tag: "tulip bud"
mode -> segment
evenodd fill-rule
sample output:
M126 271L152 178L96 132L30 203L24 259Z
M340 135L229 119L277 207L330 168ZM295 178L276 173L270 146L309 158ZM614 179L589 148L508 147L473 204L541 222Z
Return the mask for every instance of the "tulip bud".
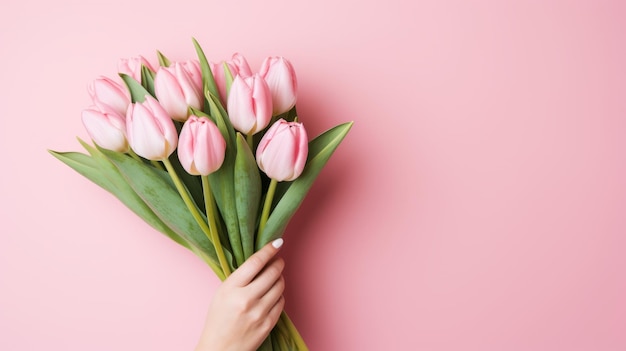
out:
M148 95L143 103L135 103L130 105L126 118L127 135L130 146L138 155L150 160L162 160L168 157L176 148L178 140L177 132L174 124L170 117L157 100Z
M253 135L267 127L271 119L272 105L270 92L267 83L257 74L252 76L243 78L240 76L235 77L231 87L228 99L228 114L233 127L242 133L248 135Z
M154 78L155 95L165 110L168 112L172 119L183 122L188 118L188 106L198 109L202 109L204 102L204 97L202 91L202 80L199 65L194 60L182 63L174 63L168 67L160 67Z
M225 141L217 126L210 119L203 117L198 117L191 115L183 126L180 134L177 154L182 166L189 174L196 175L209 175L221 167L225 157Z
M96 106L85 109L82 113L82 121L88 133L93 141L100 147L114 151L126 153L129 149L126 137L126 125L124 117L112 112L103 111Z
M306 130L302 124L297 122L288 122L283 119L280 119L270 127L261 140L257 148L256 155L257 164L262 171L270 178L279 181L290 181L295 179L300 176L304 168L308 154L308 143Z
M288 111L296 105L297 91L297 81L294 68L287 59L280 57L268 57L263 62L259 73L266 81L271 91L273 107L273 115L276 116Z
M95 80L88 86L88 90L93 102L100 110L112 112L122 116L125 116L127 108L130 103L130 95L127 89L118 83L107 77L102 76Z
M139 56L131 58L123 58L118 61L118 72L130 76L137 81L141 83L141 75L142 65L145 66L153 72L155 72L151 64L142 56Z
M252 72L245 57L239 53L235 53L230 61L225 61L218 63L209 63L220 95L220 99L223 105L226 106L227 100L226 80L223 63L226 63L233 77L239 75L243 77L247 77L252 75Z

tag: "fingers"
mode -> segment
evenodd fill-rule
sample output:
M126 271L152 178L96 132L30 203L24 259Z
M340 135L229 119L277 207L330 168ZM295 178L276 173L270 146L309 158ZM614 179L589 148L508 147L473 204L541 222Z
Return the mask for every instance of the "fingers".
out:
M269 312L270 308L276 304L282 296L285 288L285 284L284 280L281 275L270 288L266 292L260 299L262 305L266 306L266 313Z
M272 327L276 324L283 310L285 305L285 301L283 296L281 295L277 302L276 302L270 310L267 315L267 321L271 326Z
M260 298L266 294L276 283L282 277L282 273L285 265L283 260L280 258L276 258L266 265L266 266L254 279L248 286L248 287L255 298Z
M234 271L228 279L229 281L238 286L246 286L257 276L276 254L282 245L283 243L283 239L279 238L266 245L260 250L248 258L238 269Z

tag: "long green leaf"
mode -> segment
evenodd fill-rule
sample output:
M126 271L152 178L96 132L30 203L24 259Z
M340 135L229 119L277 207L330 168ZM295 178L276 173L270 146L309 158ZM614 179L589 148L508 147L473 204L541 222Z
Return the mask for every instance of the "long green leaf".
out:
M245 260L254 253L254 245L258 212L261 198L261 180L258 168L253 154L243 136L237 133L237 153L235 163L234 174L235 188L234 186L237 213L244 258Z
M162 53L158 50L157 51L157 55L159 63L159 65L165 67L169 67L171 63L171 61Z
M117 197L120 201L152 227L171 238L172 240L185 247L191 249L190 245L186 240L182 238L163 223L123 180L116 168L106 159L101 159L76 152L62 153L50 151L51 154L96 184ZM99 152L91 147L88 151L96 153Z
M121 73L120 72L120 76L126 85L131 95L131 100L134 104L134 102L145 102L145 95L153 95L145 88L131 76Z
M268 220L265 228L257 240L256 245L257 251L267 243L281 236L290 220L297 209L301 204L314 181L335 150L347 134L352 126L353 122L348 122L332 128L309 142L309 154L306 166L300 177L290 183L285 183L283 190L284 194L273 210Z
M142 85L147 91L150 95L155 96L154 79L154 77L155 73L150 70L147 66L143 65L142 64L141 71L141 83Z
M187 208L166 172L147 166L140 162L124 155L103 150L104 154L113 162L127 182L161 220L165 223L175 232L182 236L186 237L188 241L209 257L211 266L217 274L223 276L219 266L215 249ZM232 259L230 252L225 252L228 258Z
M47 151L56 158L67 165L71 168L91 181L109 192L114 193L115 189L114 185L110 182L98 168L98 163L89 156L82 153L74 152L59 152L51 150Z
M234 172L236 152L236 142L234 129L230 123L225 112L218 103L218 99L215 95L208 94L206 98L210 100L212 114L211 115L226 142L226 150L224 162L220 168L208 177L219 209L227 229L228 236L232 251L238 265L244 262L244 257L239 228L239 221L237 217L237 212L235 200L235 193Z
M202 48L195 38L192 38L193 43L200 63L201 72L203 80L203 84L205 93L209 92L215 96L219 96L219 94L215 80L207 59Z

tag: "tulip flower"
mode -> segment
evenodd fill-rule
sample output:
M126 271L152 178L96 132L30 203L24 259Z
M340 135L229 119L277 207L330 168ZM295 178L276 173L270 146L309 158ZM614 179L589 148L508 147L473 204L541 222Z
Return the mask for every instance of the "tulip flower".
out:
M123 58L118 61L118 72L130 76L137 81L141 83L141 72L142 66L146 66L150 70L153 72L155 71L150 63L142 56L138 56L131 58Z
M279 181L290 181L299 177L303 170L305 165L308 153L308 143L306 131L301 123L297 122L288 122L283 119L280 119L270 127L261 140L257 148L256 155L257 164L262 171L266 173L269 178Z
M239 75L243 77L247 77L252 75L252 72L247 61L244 56L238 53L235 53L230 61L225 61L218 63L209 63L212 72L220 95L220 99L223 105L226 106L228 93L227 94L226 79L223 64L225 63L228 67L233 77Z
M187 120L189 106L193 107L197 109L202 109L204 102L201 73L197 62L191 61L181 63L174 63L168 67L160 67L156 73L154 81L155 95L165 110L168 112L172 119L183 122Z
M122 116L124 116L131 101L130 99L130 95L127 89L120 84L107 77L102 76L95 80L88 86L88 90L93 102L100 110L112 112Z
M138 102L130 105L128 111L126 118L127 136L130 146L136 154L150 160L162 160L167 159L176 148L178 140L177 132L174 123L167 113L157 100L148 95L143 103Z
M96 106L85 109L82 113L82 121L88 133L93 141L100 147L114 151L125 153L130 149L126 137L126 123L124 117L112 112L103 111Z
M266 81L271 91L273 108L273 115L276 116L286 112L295 106L297 97L297 81L294 68L289 61L282 57L268 57L263 62L259 73Z
M292 181L302 174L308 155L308 143L306 131L301 123L295 122L288 122L283 119L280 119L269 128L260 141L256 151L256 159L259 167L271 180L267 192L258 228L258 235L262 234L268 219L277 184L280 181Z
M244 78L238 75L233 81L229 95L227 104L229 117L232 124L235 129L248 136L253 135L266 128L271 119L272 109L271 95L267 84L264 79L257 74Z
M181 129L177 154L182 166L189 174L201 176L208 228L198 213L193 214L198 223L213 243L220 265L226 274L230 274L230 269L221 244L216 223L217 208L210 187L210 183L207 176L220 168L225 158L226 143L217 126L210 119L191 115ZM173 178L174 182L177 182L174 169L170 171L171 165L165 164ZM197 211L194 206L188 205L192 211ZM181 195L185 197L186 191L181 190ZM191 199L183 201L191 202Z
M183 168L189 173L193 175L209 175L221 167L225 157L225 141L217 126L210 119L203 117L198 117L191 115L183 126L179 138L178 149L177 154Z

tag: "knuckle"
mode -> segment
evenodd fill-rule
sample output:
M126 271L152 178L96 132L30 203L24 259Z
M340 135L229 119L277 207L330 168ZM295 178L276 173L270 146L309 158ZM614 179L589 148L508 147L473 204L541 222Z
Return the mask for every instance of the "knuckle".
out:
M257 309L249 311L248 315L251 320L256 323L261 323L261 325L264 321L264 316L261 310L260 309Z
M242 315L245 314L249 313L249 312L252 308L252 302L248 299L242 298L240 298L236 300L235 305L234 307L238 314Z
M253 255L248 259L249 265L253 267L256 270L260 270L265 264L265 260L263 260L261 256L255 255Z
M280 292L282 293L285 289L286 286L284 278L281 276L277 282L276 285Z

